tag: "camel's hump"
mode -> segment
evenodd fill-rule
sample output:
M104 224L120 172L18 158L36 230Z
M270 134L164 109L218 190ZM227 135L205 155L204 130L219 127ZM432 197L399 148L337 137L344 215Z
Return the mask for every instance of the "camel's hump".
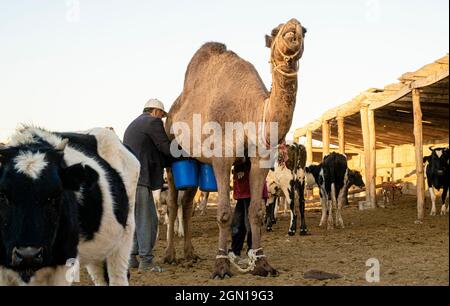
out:
M221 54L226 52L227 50L227 48L225 44L217 42L208 42L204 44L203 44L199 51L207 52L215 54Z

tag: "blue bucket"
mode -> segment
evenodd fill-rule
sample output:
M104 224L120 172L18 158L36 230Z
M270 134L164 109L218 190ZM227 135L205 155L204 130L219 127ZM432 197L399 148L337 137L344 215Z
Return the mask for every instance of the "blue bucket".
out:
M192 160L180 160L182 161L177 161L172 164L172 171L174 179L175 188L178 190L181 190L198 186L198 165L196 161Z
M200 190L202 191L206 191L213 192L217 191L217 184L213 168L211 165L205 164L201 164L200 169L199 182Z

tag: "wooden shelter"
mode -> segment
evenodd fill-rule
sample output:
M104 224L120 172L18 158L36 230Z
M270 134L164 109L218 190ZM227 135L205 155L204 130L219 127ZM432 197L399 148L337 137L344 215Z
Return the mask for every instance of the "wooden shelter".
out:
M318 119L295 131L294 139L297 143L300 137L306 136L306 144L308 156L312 156L312 139L319 140L323 142L323 155L329 154L329 144L337 145L340 153L345 153L348 149L359 151L364 155L364 164L363 171L365 175L367 201L371 203L372 207L376 207L376 194L377 150L409 144L414 144L415 152L415 159L414 163L416 175L418 221L422 220L424 215L424 176L423 155L424 145L448 144L449 132L449 100L448 96L449 74L449 57L447 55L413 72L405 73L399 79L399 83L387 85L384 89L370 89L360 94L349 102L327 111ZM391 164L392 169L397 166ZM311 157L307 159L312 162Z

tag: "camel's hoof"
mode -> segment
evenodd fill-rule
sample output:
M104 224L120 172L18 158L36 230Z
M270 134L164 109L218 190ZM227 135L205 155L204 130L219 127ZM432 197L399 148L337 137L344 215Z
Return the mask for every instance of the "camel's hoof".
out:
M270 265L265 257L261 257L263 258L259 258L256 262L256 265L254 269L251 273L252 275L265 277L269 276L273 276L274 277L279 275L279 272L270 266Z
M218 258L220 259L216 259L215 264L214 271L211 276L212 279L219 279L223 280L227 277L231 278L234 275L231 273L230 262L228 259L222 258Z
M202 259L198 256L198 255L194 253L189 253L191 254L186 254L185 256L185 260L191 262L196 263L200 260Z
M170 264L176 264L176 257L174 252L166 252L166 254L163 260L163 263Z

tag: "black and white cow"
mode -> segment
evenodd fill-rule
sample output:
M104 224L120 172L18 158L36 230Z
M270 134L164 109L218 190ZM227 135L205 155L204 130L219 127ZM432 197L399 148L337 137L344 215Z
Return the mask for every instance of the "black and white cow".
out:
M96 285L128 285L128 265L135 225L134 216L134 205L136 189L140 166L139 162L112 131L103 128L95 129L82 133L55 133L32 127L25 127L13 135L7 147L0 149L0 285L69 285L72 280L70 275L73 264L79 260L80 265L86 267Z
M275 216L277 208L277 202L282 194L286 201L290 206L290 226L287 234L291 236L295 235L297 228L297 217L295 205L296 197L298 200L301 220L300 231L300 235L307 235L308 232L305 219L305 201L304 197L305 183L305 174L304 170L306 162L306 150L304 146L299 144L286 145L287 151L287 159L284 164L276 166L273 170L269 171L267 178L267 182L269 194L269 200L266 209L266 230L271 232L273 223L276 219Z
M336 207L336 226L340 225L344 229L344 224L341 213L342 208L345 203L345 199L347 195L347 190L351 185L355 185L359 187L364 187L364 183L361 175L359 172L350 170L347 165L347 159L345 155L333 152L325 157L320 165L311 165L305 168L307 179L305 180L315 182L319 187L322 210L322 216L319 226L323 226L328 216L327 225L328 230L334 228L332 210L333 206ZM307 184L312 184L308 182Z
M447 194L449 190L450 168L449 164L450 152L449 148L438 148L436 149L430 148L432 154L423 158L423 163L428 163L426 169L426 174L429 191L432 204L431 215L434 216L436 215L436 197L435 190L439 191L442 187L443 190L441 198L442 202L441 211L441 215L444 215L449 212L449 208L445 205Z

